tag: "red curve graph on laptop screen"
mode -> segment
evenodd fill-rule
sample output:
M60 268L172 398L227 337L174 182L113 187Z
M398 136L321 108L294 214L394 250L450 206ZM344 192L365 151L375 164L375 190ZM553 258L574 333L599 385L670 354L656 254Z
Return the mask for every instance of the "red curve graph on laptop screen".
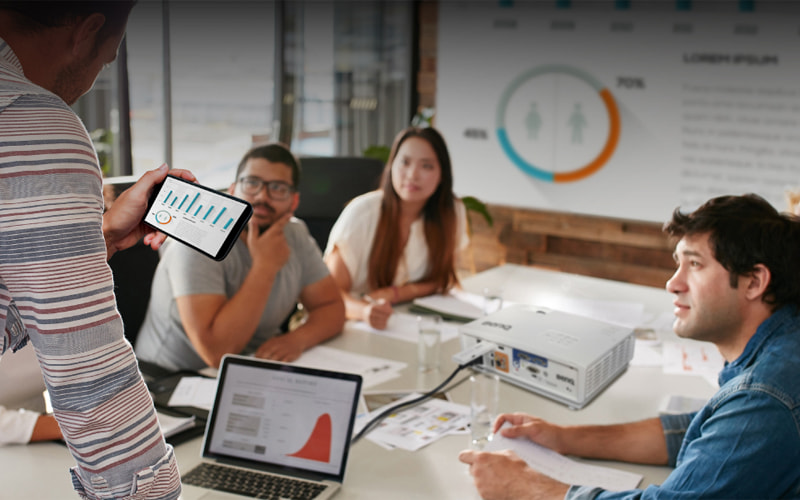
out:
M331 445L332 439L332 424L330 414L324 413L318 417L314 428L304 446L298 451L287 456L293 457L307 459L326 463L330 461Z

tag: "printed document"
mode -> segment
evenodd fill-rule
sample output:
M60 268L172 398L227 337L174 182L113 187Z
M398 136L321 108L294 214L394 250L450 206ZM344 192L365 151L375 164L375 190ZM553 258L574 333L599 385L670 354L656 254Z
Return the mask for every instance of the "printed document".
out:
M290 364L336 371L354 373L361 375L363 380L361 388L368 388L398 377L403 369L407 367L407 363L384 358L365 355L321 345L317 345L307 350L296 360Z
M512 439L504 437L498 431L484 449L484 451L498 451L508 449L512 450L530 466L536 470L558 481L571 485L596 486L612 491L622 491L636 488L644 476L611 468L585 464L574 461L554 451L539 445L525 438ZM504 427L511 424L505 423Z
M372 333L412 343L417 344L419 335L418 330L417 315L398 311L391 315L386 330L380 330L372 328L366 323L362 321L353 322L353 326L358 329ZM441 342L443 343L453 339L458 338L458 325L444 321L441 327Z

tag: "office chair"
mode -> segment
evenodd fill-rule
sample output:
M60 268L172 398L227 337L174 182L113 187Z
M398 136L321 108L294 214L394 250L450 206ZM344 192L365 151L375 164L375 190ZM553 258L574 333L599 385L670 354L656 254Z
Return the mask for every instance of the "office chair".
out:
M320 248L324 252L331 229L347 202L357 196L377 188L384 165L380 160L366 157L300 157L301 174L299 190L300 196L300 203L295 215L306 223L312 236L316 241Z

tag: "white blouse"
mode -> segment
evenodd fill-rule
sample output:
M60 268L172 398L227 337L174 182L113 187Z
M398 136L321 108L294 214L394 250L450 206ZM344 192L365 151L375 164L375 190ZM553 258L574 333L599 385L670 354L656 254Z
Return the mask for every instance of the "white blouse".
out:
M18 410L10 410L0 405L0 446L11 444L24 444L29 442L39 415L38 413L22 409Z
M350 274L352 284L350 292L356 296L370 291L367 280L369 256L380 215L380 209L383 193L379 189L359 196L348 203L331 230L325 251L326 257L336 247ZM420 281L428 272L428 249L424 233L424 221L421 217L412 223L408 240L400 260L393 285L399 286L411 282ZM469 243L465 206L458 200L456 206L457 228L457 251L465 248Z

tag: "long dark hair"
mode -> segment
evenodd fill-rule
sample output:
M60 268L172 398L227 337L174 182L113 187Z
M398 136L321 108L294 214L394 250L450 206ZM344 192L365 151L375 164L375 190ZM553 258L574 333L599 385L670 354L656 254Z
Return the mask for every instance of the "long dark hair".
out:
M429 198L423 207L424 231L429 253L428 271L423 280L437 282L439 292L447 290L458 283L455 267L455 254L457 231L457 221L455 209L456 198L452 190L453 181L451 160L444 140L438 131L432 128L409 127L397 134L392 146L389 159L382 174L381 185L383 195L379 220L373 243L368 265L368 284L372 290L393 285L397 269L403 250L400 246L399 218L400 212L400 199L392 184L392 166L399 150L404 141L412 137L418 137L428 142L436 154L441 170L441 180L436 190Z

